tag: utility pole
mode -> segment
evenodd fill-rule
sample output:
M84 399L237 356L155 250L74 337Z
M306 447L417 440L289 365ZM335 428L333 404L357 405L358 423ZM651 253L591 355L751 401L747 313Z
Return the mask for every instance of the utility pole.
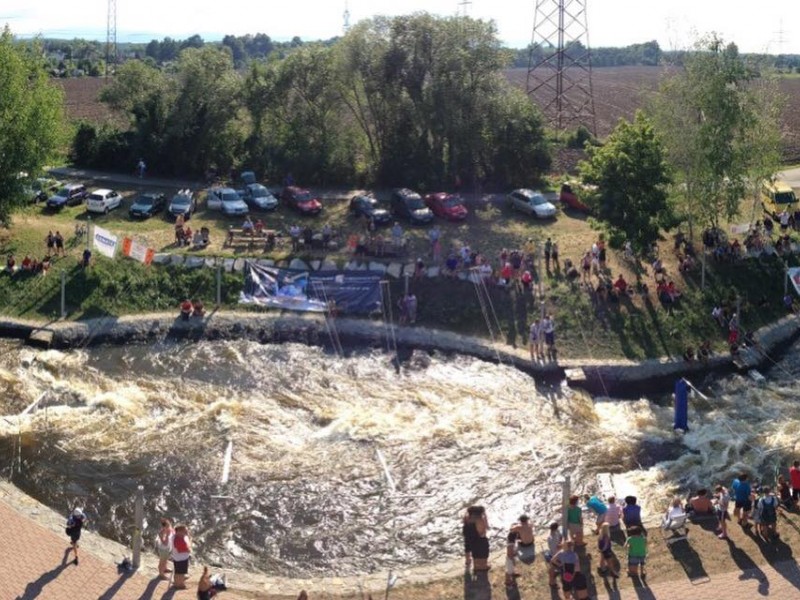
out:
M108 78L112 73L111 65L116 65L117 61L117 0L108 0L107 19L107 35L106 44L105 67L105 77Z
M587 0L536 0L532 39L530 49L526 88L529 96L539 104L550 125L559 132L582 125L596 136L596 122L592 83L592 74L587 15Z

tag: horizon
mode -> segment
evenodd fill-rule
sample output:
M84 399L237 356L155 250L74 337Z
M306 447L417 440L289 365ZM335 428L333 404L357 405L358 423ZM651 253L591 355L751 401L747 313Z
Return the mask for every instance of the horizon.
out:
M225 35L266 34L276 41L283 42L298 37L304 41L328 40L343 34L344 12L348 9L350 25L382 13L388 16L425 12L440 16L455 16L457 12L476 18L495 21L499 40L508 48L524 48L531 44L535 3L529 1L522 8L518 0L398 0L386 9L366 0L341 0L332 3L321 0L304 0L272 10L268 3L253 6L244 0L228 0L224 12L209 0L194 0L191 5L182 0L175 0L168 4L154 0L138 0L136 5L117 2L117 43L146 43L153 39L184 39L196 33L209 42L220 41ZM572 0L587 7L590 47L622 47L654 40L666 51L689 49L700 37L715 32L727 42L735 42L742 53L767 54L800 54L800 36L793 35L792 25L800 15L796 0L763 0L758 10L745 13L745 0L672 0L667 3L645 3L640 0L604 0L600 10L596 1ZM8 25L17 38L42 37L67 40L77 38L104 42L106 38L107 3L101 0L81 0L71 4L42 0L31 6L30 0L8 0L0 13L0 22ZM171 27L152 27L155 14L159 23L169 23Z

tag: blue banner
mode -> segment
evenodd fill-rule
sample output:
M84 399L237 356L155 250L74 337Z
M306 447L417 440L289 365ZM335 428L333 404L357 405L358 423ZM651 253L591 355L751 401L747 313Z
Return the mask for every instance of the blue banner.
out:
M303 311L322 312L329 308L335 312L347 314L367 314L381 310L381 295L380 288L381 274L362 271L341 271L307 272L259 265L252 261L247 261L244 270L245 278L244 287L240 297L240 303L253 303L276 308Z

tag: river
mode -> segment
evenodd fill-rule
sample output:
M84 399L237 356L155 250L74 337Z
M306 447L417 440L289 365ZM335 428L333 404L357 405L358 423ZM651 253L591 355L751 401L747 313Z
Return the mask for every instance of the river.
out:
M0 341L0 415L16 415L44 392L46 408L23 422L18 436L15 418L5 419L5 437L0 437L0 472L30 494L63 513L76 501L84 505L93 527L113 539L129 541L136 485L145 486L146 542L151 544L160 515L189 524L199 557L209 562L285 576L347 575L394 567L433 563L458 556L461 546L458 515L471 502L487 505L496 547L506 526L525 510L542 529L558 512L561 490L557 479L569 474L576 490L590 491L598 471L625 473L650 514L662 510L673 492L727 481L746 464L765 475L794 458L800 427L800 404L796 403L800 357L796 347L769 373L765 388L737 375L710 382L707 400L692 398L688 434L673 434L671 400L668 395L636 400L595 399L563 387L542 384L515 369L470 358L415 352L398 372L384 353L354 353L343 359L317 348L293 344L267 345L242 340L233 341L97 347L66 352L31 350L11 341ZM376 450L384 453L398 493L389 495ZM229 439L233 445L229 482L222 485L223 459Z

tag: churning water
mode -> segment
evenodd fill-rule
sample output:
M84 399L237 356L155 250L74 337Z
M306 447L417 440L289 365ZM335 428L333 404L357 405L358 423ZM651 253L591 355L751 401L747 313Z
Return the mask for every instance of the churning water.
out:
M486 504L496 536L525 509L541 527L557 514L561 491L555 480L568 473L579 490L590 490L598 471L624 472L637 485L646 510L659 511L674 490L726 481L745 464L765 474L794 457L800 435L800 407L793 370L800 370L796 351L773 370L765 389L737 376L714 383L708 402L695 397L690 408L690 432L681 438L673 434L670 398L632 401L594 399L565 389L544 387L516 369L468 358L414 353L398 374L385 354L358 354L342 359L313 347L230 341L95 348L68 352L23 350L13 342L0 342L0 415L16 415L45 391L48 408L21 422L20 437L16 417L0 421L0 471L28 492L62 512L78 498L101 533L128 542L136 485L144 485L148 526L144 539L152 541L160 515L190 524L197 552L204 560L281 575L350 574L394 566L429 563L456 556L461 548L458 515L470 503ZM396 481L398 496L390 498L375 449L382 451ZM229 483L220 483L227 440L234 443Z

